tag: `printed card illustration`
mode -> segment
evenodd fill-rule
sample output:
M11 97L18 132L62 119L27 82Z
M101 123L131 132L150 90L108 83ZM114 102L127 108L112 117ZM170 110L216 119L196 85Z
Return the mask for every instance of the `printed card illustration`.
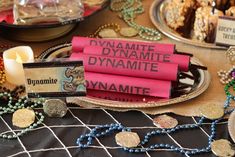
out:
M25 74L26 90L27 93L29 98L44 97L59 97L80 96L84 96L86 95L86 91L84 75L84 69L83 62L81 61L55 61L51 62L43 62L27 63L23 64Z

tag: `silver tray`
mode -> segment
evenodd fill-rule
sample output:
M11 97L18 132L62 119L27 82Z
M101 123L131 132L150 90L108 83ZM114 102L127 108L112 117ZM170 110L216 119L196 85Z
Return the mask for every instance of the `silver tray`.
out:
M165 100L159 100L159 98L154 98L154 100L149 101L127 102L108 100L95 97L88 96L84 97L77 97L76 99L76 103L86 105L93 105L109 107L122 108L130 108L130 109L155 107L173 104L183 102L194 98L205 92L208 87L210 83L211 79L209 72L197 69L193 69L187 73L197 78L193 80L189 79L180 80L182 82L193 85L192 86L192 87L186 89L181 93L179 95L175 94L173 98ZM41 54L38 58L40 59L44 59L51 60L61 58L66 58L70 56L71 52L71 43L65 43L67 44L62 44L54 46L48 49ZM204 66L203 65L197 58L193 57L190 61L194 64L200 65ZM73 100L75 99L71 99L69 100Z
M174 39L174 40L182 42L188 44L192 45L197 46L208 48L221 49L226 49L226 47L218 46L212 43L208 43L202 42L195 40L182 37L181 35L172 29L168 27L168 26L165 21L164 16L164 12L167 2L171 1L169 0L155 0L152 4L150 8L149 15L150 13L150 18L152 22L158 30L162 32L162 33L170 38Z

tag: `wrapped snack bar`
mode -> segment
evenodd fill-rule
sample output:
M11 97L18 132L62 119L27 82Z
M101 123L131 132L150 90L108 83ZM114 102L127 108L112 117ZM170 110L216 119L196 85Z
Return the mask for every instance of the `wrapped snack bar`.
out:
M28 1L22 0L15 0L14 3L14 17L15 21L14 22L15 24L24 25L29 25L41 23L51 23L64 22L76 19L83 17L84 10L83 5L80 0L26 0Z
M223 16L223 12L216 9L215 9L213 13L212 8L213 7L208 7L210 6L206 7L201 7L197 9L195 17L194 30L194 37L196 40L203 41L210 43L213 43L215 39L216 30L218 19L219 16Z
M230 7L228 10L226 10L225 14L226 12L226 16L230 16L235 17L235 6Z
M229 8L229 7L234 5L235 4L235 0L214 0L216 4L216 8L220 10L225 10ZM196 0L197 2L198 7L201 7L212 6L213 0Z
M212 1L214 0L196 0L196 2L199 7L203 7L210 6L212 5Z
M174 0L170 2L169 2L166 7L165 10L165 19L168 26L173 29L180 33L181 35L185 37L189 37L192 24L194 19L195 5L196 4L194 0L183 0L185 1L178 0Z

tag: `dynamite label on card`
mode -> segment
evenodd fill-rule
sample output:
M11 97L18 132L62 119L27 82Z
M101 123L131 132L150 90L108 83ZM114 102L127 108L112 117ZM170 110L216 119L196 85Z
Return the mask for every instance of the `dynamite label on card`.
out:
M26 90L27 94L29 98L46 97L59 97L80 96L84 96L86 95L86 91L84 75L84 71L83 62L81 61L60 61L56 60L58 61L46 62L24 63L23 65L25 74Z

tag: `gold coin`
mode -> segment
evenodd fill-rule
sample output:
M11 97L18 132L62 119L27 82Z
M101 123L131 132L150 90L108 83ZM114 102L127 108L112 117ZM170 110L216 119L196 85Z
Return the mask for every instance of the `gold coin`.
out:
M116 143L121 146L124 147L130 148L135 147L137 147L140 142L140 139L137 133L133 132L119 132L121 133L117 133L115 137Z
M218 105L214 104L207 104L209 105L205 105L200 108L200 109L202 116L203 116L207 118L212 120L217 119L223 117L224 113L224 108Z
M133 37L138 35L138 31L135 29L131 27L123 27L125 28L121 28L120 33L122 36L127 37Z
M173 128L178 125L178 121L174 118L164 114L165 115L162 115L158 116L153 119L153 124L159 128L163 128L167 129L169 128Z
M16 111L13 114L12 121L13 125L18 127L20 128L24 128L29 127L33 122L34 124L35 118L35 114L33 110L29 109L20 109Z
M211 147L212 151L216 156L225 157L233 157L235 155L235 151L232 149L231 144L228 140L224 139L219 139L221 140L217 140L211 143Z
M109 28L105 29L104 29L99 32L99 36L102 38L117 38L118 36L116 32L112 29L107 29Z

